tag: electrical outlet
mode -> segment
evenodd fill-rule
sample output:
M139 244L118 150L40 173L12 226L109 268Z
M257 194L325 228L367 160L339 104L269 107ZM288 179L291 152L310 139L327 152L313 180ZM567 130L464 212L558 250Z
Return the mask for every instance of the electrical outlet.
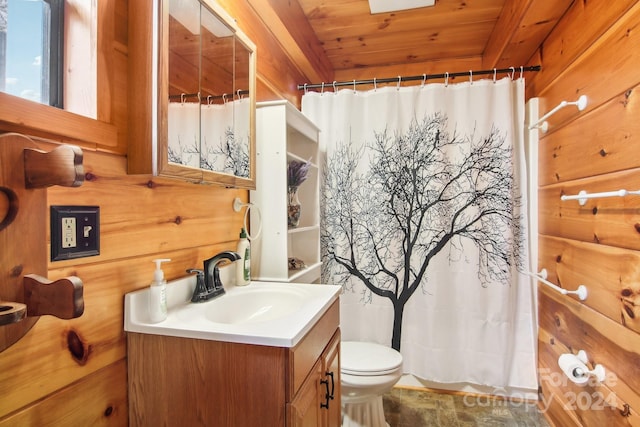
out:
M70 248L74 248L77 246L76 233L76 217L63 217L61 226L62 228L62 249Z
M56 261L91 256L99 255L99 207L95 206L50 206L51 255L51 260Z

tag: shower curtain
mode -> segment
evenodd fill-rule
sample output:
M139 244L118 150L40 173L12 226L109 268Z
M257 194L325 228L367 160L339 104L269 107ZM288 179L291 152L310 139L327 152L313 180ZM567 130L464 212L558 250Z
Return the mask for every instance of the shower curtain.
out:
M342 339L378 342L402 351L404 371L426 380L442 383L468 383L493 387L498 395L508 388L537 389L531 281L526 274L528 263L526 188L526 168L523 144L524 130L524 80L503 79L449 84L432 84L410 87L391 86L367 91L307 92L302 99L302 111L320 127L320 147L324 157L321 193L321 242L323 261L323 283L342 285L341 306Z

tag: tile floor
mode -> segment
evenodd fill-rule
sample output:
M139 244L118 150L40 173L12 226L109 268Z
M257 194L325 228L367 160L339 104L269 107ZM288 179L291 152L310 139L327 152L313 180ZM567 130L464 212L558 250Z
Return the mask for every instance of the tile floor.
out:
M383 397L383 403L387 422L393 427L496 427L549 427L548 423L534 404L525 402L510 402L502 400L492 400L483 396L450 394L407 388L397 387Z

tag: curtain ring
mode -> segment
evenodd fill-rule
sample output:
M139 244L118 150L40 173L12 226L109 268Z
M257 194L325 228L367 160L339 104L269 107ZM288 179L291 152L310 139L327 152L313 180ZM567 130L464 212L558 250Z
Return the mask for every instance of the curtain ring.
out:
M306 82L304 85L304 94L307 94L308 93L307 84Z
M401 81L401 77L399 74L398 77L397 90L401 89L400 88Z
M445 72L445 87L448 87L449 76L449 72Z
M513 79L515 75L515 68L513 67L509 67L509 69L510 69L512 73L511 73L510 77L513 81Z
M207 105L211 105L211 100L212 96L210 95L208 95L206 99L207 99Z
M473 83L473 74L472 70L469 70L470 75L469 79L470 83L471 86Z
M356 81L354 78L353 82L353 86L354 94L357 93L356 88Z
M423 79L421 87L424 87L427 79L427 75L425 74L423 74Z
M523 68L525 67L521 66L520 69L520 79L524 78L523 77L523 70L524 72Z
M322 82L321 87L321 96L324 92L324 90L325 82Z
M334 94L338 93L337 92L336 85L337 82L334 80L332 85L333 87Z
M201 93L199 92L197 92L198 103L201 104L202 102L201 97Z
M227 103L227 98L226 100L227 94L223 94L222 97L224 105L225 104Z
M496 77L497 71L495 67L493 70L493 82L495 85L496 81Z
M236 93L237 93L238 100L241 100L242 99L241 90L242 89L238 89Z
M373 81L374 87L374 91L378 90L377 89L377 86L376 79L374 76Z
M180 97L181 103L182 104L186 103L185 102L185 97L186 97L185 93L181 93Z

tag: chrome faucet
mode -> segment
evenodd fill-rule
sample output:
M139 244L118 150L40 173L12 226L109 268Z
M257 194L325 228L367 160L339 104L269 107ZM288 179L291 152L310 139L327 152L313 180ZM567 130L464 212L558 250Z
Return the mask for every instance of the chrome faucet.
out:
M225 290L220 279L218 264L225 260L233 262L241 259L240 255L231 251L224 251L204 261L204 270L194 269L188 269L187 273L197 273L197 281L191 301L194 302L203 302L224 294Z

